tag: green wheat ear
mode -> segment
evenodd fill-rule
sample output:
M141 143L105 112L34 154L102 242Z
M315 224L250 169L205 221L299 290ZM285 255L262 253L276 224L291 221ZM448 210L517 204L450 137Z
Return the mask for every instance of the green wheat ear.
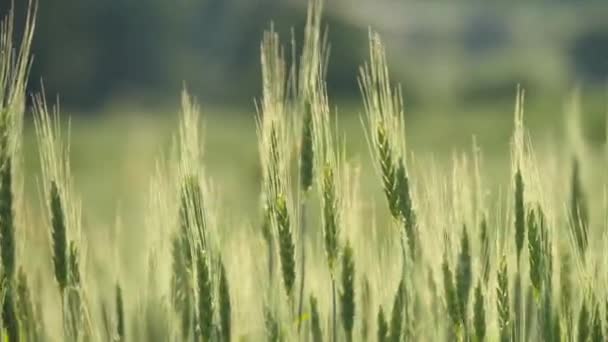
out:
M61 293L63 293L68 284L68 250L67 242L66 225L62 201L55 181L51 181L50 186L50 202L51 214L53 253L53 259L55 274L55 278L58 283Z
M580 176L580 169L579 162L576 158L573 162L571 185L571 197L570 204L571 226L573 230L575 241L579 252L582 258L584 258L588 244L588 211L586 201Z
M399 210L399 200L397 192L396 176L396 172L393 157L393 152L388 138L386 129L384 125L379 124L376 131L376 146L378 154L382 180L385 195L389 204L389 208L391 213L394 218L399 218L400 213Z
M9 155L8 146L0 146L0 201L0 241L3 275L10 282L13 278L15 271L15 231L13 213L12 173L11 166L11 158ZM9 132L0 132L0 134L5 135ZM9 138L3 138L4 141ZM3 142L2 145L8 144Z
M500 342L509 342L511 339L511 319L509 297L508 288L509 290L508 273L506 256L502 255L497 273L497 302L498 320L498 324L500 335Z
M232 317L231 319L232 311L230 295L230 290L225 268L223 262L220 262L220 266L219 293L219 300L220 322L222 338L223 342L227 342L231 341L232 333Z
M472 265L470 252L469 239L466 226L464 226L463 229L461 241L461 250L459 255L459 259L456 272L456 288L459 306L460 317L464 325L466 325L467 310L470 290L472 286Z
M474 310L474 314L473 321L475 332L475 342L483 342L485 338L486 334L486 323L485 318L484 299L481 284L479 281L475 289Z
M198 307L198 322L199 334L203 341L210 341L213 331L213 318L214 314L213 301L214 303L213 294L213 288L208 258L206 253L199 250L197 254L197 263Z
M602 319L599 306L596 302L594 305L594 311L593 315L592 320L591 342L602 342L606 341L604 339L602 327Z
M536 301L539 301L544 279L546 275L545 257L542 242L543 238L542 236L546 231L544 227L545 223L544 215L539 205L537 208L530 210L528 214L528 241L530 270L530 277L534 290L534 296Z
M406 299L406 293L405 284L403 279L401 279L396 293L394 299L393 303L393 307L391 317L390 328L388 337L390 342L400 342L403 334L403 327L405 311Z
M482 279L484 280L484 284L487 285L490 277L490 271L491 267L490 260L490 237L489 239L487 220L485 216L481 219L480 228L480 243L481 247L482 267L481 271L482 275Z
M354 287L355 273L353 250L348 240L344 248L342 268L342 291L340 299L341 303L341 307L342 321L346 335L347 341L352 341L352 337L355 317L355 291Z
M6 333L5 337L7 342L20 342L20 334L19 319L16 310L16 300L15 296L16 296L15 290L11 282L6 283L4 298L2 305L2 320Z
M283 195L279 195L274 206L279 242L279 250L283 280L286 292L290 299L292 297L295 281L296 274L295 267L295 248L289 215L286 200Z
M309 105L307 105L304 112L300 153L300 183L303 191L307 191L311 188L313 183L314 161L313 136L313 119L312 112Z
M587 306L586 300L583 300L582 303L578 319L577 332L577 341L587 341L590 335L590 315Z
M284 340L280 325L275 316L267 306L264 311L266 337L267 342L280 342Z
M26 339L28 341L36 341L40 338L39 334L40 332L38 320L40 318L36 315L36 311L34 307L25 271L20 266L17 276L17 311L19 320L25 333Z
M311 327L310 325L312 340L314 342L323 342L323 338L321 326L321 320L316 297L312 294L310 297L311 323Z
M368 279L366 275L362 281L360 300L361 304L361 320L361 335L363 340L368 340L370 337L370 322L372 314L372 295L371 286Z
M124 341L126 337L125 328L125 323L124 306L123 301L122 290L119 283L116 284L115 297L116 321L116 335L117 341Z
M515 240L518 264L519 268L519 261L525 238L525 215L524 192L524 184L522 175L520 170L518 167L515 177L515 235Z
M334 171L330 165L326 165L323 171L322 189L323 203L323 216L324 228L323 232L325 245L325 249L330 272L333 272L339 252L338 237L339 234L337 205L335 177L334 176Z
M459 302L457 293L454 284L453 275L447 260L447 256L444 256L444 259L442 267L444 282L444 287L447 309L448 314L452 321L453 326L455 329L459 326L462 321Z
M377 338L378 342L388 342L389 340L389 327L383 310L382 306L380 306L377 319Z

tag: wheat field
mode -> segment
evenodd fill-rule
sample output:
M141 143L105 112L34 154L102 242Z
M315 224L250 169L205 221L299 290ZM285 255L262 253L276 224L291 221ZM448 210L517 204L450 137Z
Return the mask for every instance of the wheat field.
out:
M361 92L359 134L345 134L337 109L328 93L326 80L331 37L323 27L323 0L310 0L301 47L295 48L294 37L279 37L271 24L260 45L262 95L255 103L255 122L242 130L257 140L257 154L241 151L234 159L258 161L255 189L245 190L244 182L231 186L243 200L229 210L223 205L227 191L210 175L205 140L205 109L184 88L177 126L171 134L170 149L155 156L154 167L146 170L144 198L127 212L116 214L111 228L92 226L86 218L89 210L73 177L71 133L78 134L79 125L66 130L61 110L40 94L27 94L27 80L32 61L31 44L35 32L36 4L30 5L21 45L13 42L13 14L3 20L0 37L0 242L2 310L0 336L3 341L582 341L604 341L608 336L607 264L608 224L605 168L607 153L591 153L582 135L578 93L568 103L568 147L548 144L538 151L525 123L525 90L517 86L507 154L499 170L487 171L478 141L472 136L469 149L451 155L447 164L432 158L420 158L408 143L409 127L401 87L391 81L387 56L391 49L372 28L369 32L369 56L357 75ZM352 157L350 139L363 146L364 156ZM33 115L33 137L24 130L29 112ZM86 192L108 197L101 185ZM120 182L129 190L131 179Z

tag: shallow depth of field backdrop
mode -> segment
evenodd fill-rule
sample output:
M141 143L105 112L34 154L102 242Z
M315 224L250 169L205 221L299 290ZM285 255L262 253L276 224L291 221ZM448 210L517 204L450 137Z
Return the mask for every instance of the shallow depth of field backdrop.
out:
M201 104L206 128L204 132L206 167L221 191L225 211L239 212L257 207L260 174L255 136L255 99L261 96L259 49L263 31L269 28L271 20L287 45L292 27L300 41L305 21L306 1L226 1L222 0L144 1L108 1L53 0L41 2L33 49L35 57L29 88L38 91L41 78L48 98L58 97L64 115L72 118L72 159L75 182L88 208L85 217L86 223L111 227L117 210L130 227L140 224L132 215L149 184L148 173L160 151L167 151L177 124L180 92L185 84ZM574 91L579 89L583 131L592 153L601 154L600 147L605 141L606 85L608 67L608 7L600 1L550 1L525 4L449 2L339 0L328 3L325 16L331 48L328 72L328 86L332 104L338 107L341 128L348 131L348 154L367 163L368 153L359 118L363 110L357 80L358 68L367 58L368 27L380 33L387 47L391 74L403 87L410 149L420 157L433 154L439 163L450 162L452 152L469 149L474 134L482 150L490 181L507 181L508 145L517 83L526 89L526 123L536 137L537 149L549 138L552 144L566 145L565 115ZM33 124L26 123L26 145L33 148ZM16 1L18 22L23 20L26 1ZM26 153L27 162L35 166L36 152ZM0 13L7 13L11 0L0 3ZM34 178L28 178L28 191L37 191ZM367 191L378 190L374 183Z
M117 228L124 233L122 273L137 271L146 253L131 246L145 226L150 184L159 157L170 155L178 125L181 92L185 87L201 106L206 176L213 181L214 205L224 227L257 227L260 223L260 183L262 179L256 134L255 101L262 96L260 41L272 21L289 55L292 29L299 49L306 17L307 0L212 0L148 1L40 0L32 50L34 59L29 85L30 92L44 91L49 102L60 102L62 119L71 119L71 165L75 188L83 202L83 228L88 241L111 241ZM528 3L448 1L338 0L327 1L323 19L330 45L327 79L331 109L337 108L338 131L345 144L346 158L361 164L363 213L384 212L386 204L370 155L361 120L364 110L357 79L360 67L368 58L368 28L382 35L393 82L402 84L409 158L449 173L460 154L471 151L475 139L483 160L482 176L490 198L507 197L512 182L510 143L517 86L525 89L525 121L538 156L557 155L568 161L571 154L584 153L584 188L595 208L601 208L606 137L608 99L608 5L600 1L541 1ZM32 115L27 111L24 128L25 190L31 200L25 204L33 226L42 225L38 152ZM16 27L19 34L25 15L26 1L16 0ZM93 250L94 243L89 242L91 264L102 264ZM11 1L0 2L0 16L8 13ZM571 171L569 161L555 172L566 175ZM47 243L44 229L37 244ZM413 164L413 174L425 174ZM602 212L591 212L601 222ZM567 194L569 183L559 190ZM389 219L380 216L378 225Z

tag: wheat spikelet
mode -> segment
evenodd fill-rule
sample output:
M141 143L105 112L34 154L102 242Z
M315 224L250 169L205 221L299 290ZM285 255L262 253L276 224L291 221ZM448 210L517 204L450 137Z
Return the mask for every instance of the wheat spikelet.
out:
M444 256L444 259L442 267L444 283L445 298L447 307L447 311L450 318L455 329L460 325L462 321L459 301L455 286L454 285L453 275L447 260L447 256Z
M456 271L456 289L459 306L460 315L464 325L466 326L468 302L470 290L472 286L472 266L468 235L466 226L463 227L461 242L461 251L460 251L458 263Z
M583 191L580 175L580 169L579 162L576 158L573 162L572 170L571 187L570 210L571 225L575 242L580 256L584 259L588 245L588 216L586 200Z
M222 341L227 342L231 341L232 335L232 308L230 294L230 289L226 272L223 262L220 262L219 273L219 302L220 324L221 329Z
M26 274L22 267L18 272L16 281L17 281L16 289L17 295L17 313L27 340L36 341L40 339L40 332L39 317L34 306Z
M115 299L116 321L116 341L124 341L126 337L126 331L123 299L122 290L120 284L116 284L115 293Z
M515 210L514 208L515 218L514 222L515 226L515 241L518 263L519 264L520 255L523 248L525 237L525 218L524 195L524 186L522 174L520 169L518 167L515 177L515 191L514 200Z
M380 306L377 318L377 338L378 342L388 342L389 340L389 328L382 306Z
M484 304L484 298L481 285L479 281L475 289L474 302L474 308L473 310L474 314L473 321L475 336L475 341L479 342L483 342L485 340L486 332L486 324Z
M599 306L596 302L594 305L594 311L592 317L590 342L600 342L605 341L604 339L602 325L602 319L600 311Z
M588 341L590 334L590 326L591 321L590 314L588 310L586 300L583 300L581 306L580 312L578 317L577 332L577 341L584 342Z
M213 293L213 288L209 263L207 254L206 253L198 249L196 261L197 286L198 310L198 334L203 341L210 341L213 333L214 302Z
M310 325L312 341L315 342L323 342L323 335L321 327L321 320L317 300L312 294L309 301L311 316L311 325Z
M3 326L5 327L6 335L6 340L9 342L20 342L20 335L19 318L16 311L16 297L15 299L16 294L11 282L8 282L5 289L4 298L2 304L2 316Z
M346 335L347 341L352 341L352 337L355 318L355 312L356 308L355 303L355 291L354 287L355 275L355 269L353 251L349 241L347 241L343 251L342 260L342 290L340 298L341 304L342 321Z
M393 305L391 317L390 326L388 337L388 341L393 342L400 342L403 335L403 327L405 311L406 299L406 293L405 284L402 278L399 284L398 288L393 301Z
M497 300L498 322L500 337L500 341L505 342L509 342L511 339L511 317L509 295L509 290L508 273L506 257L503 254L497 272L497 282L498 282L496 291Z

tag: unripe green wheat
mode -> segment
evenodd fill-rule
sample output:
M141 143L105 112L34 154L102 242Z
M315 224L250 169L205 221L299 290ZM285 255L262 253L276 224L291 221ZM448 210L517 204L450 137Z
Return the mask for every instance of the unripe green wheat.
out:
M51 180L50 187L50 199L49 197L51 212L53 254L53 258L55 274L55 278L62 293L63 293L68 283L68 249L65 218L62 201L56 183Z
M122 290L119 284L116 284L115 297L116 321L116 337L117 341L124 341L126 337L125 328L125 323L124 308L123 301Z
M414 211L410 191L409 179L405 167L405 162L400 157L395 175L396 179L395 183L399 212L404 223L405 230L408 240L408 244L412 257L414 260L417 252L418 235L417 228L417 222L416 215Z
M291 227L290 219L287 207L286 198L280 194L276 201L274 209L279 241L279 251L284 285L287 294L291 299L295 282L296 273L295 272L295 249Z
M188 255L191 255L188 237L183 235L187 231L181 230L173 239L172 248L172 301L174 308L177 312L181 321L181 330L182 338L186 338L191 335L193 308L192 301L193 293L190 280L192 272L192 261L188 262Z
M520 169L518 168L515 175L515 233L515 240L517 256L518 264L519 268L519 261L525 238L525 217L524 194L524 186L522 174Z
M360 299L361 307L360 313L361 319L360 318L361 326L361 335L363 340L368 340L370 337L370 321L372 318L372 299L371 286L367 277L364 277L362 282Z
M312 112L309 105L307 105L304 112L303 119L302 133L300 151L300 184L303 191L307 191L312 187L314 167L313 130L313 121Z
M580 311L578 319L577 332L577 342L587 342L590 335L590 325L591 321L589 312L587 306L586 300L583 300Z
M471 257L469 243L469 239L466 226L464 226L463 229L461 241L461 249L458 262L456 276L456 288L459 306L460 317L463 322L463 325L466 325L466 319L468 310L468 302L470 290L472 286L472 278Z
M75 241L71 241L69 245L69 271L68 282L70 286L79 287L81 281L80 264L78 248Z
M475 331L475 342L483 342L485 338L486 334L486 323L485 318L484 299L481 284L479 281L475 289L474 312L473 322Z
M12 281L15 270L15 231L13 213L12 173L11 166L11 157L8 155L7 146L1 147L0 156L0 248L2 261L3 275L8 281ZM9 133L0 131L1 136ZM6 143L1 144L6 145Z
M311 323L311 327L310 325L312 340L314 342L323 342L323 338L321 326L321 320L316 297L312 295L310 297Z
M11 282L8 282L6 285L3 303L2 304L2 320L4 328L6 332L5 338L7 342L20 342L20 335L19 318L17 314L16 309L15 297L16 295L15 290Z
M606 341L604 339L602 327L602 319L599 307L600 306L596 303L594 306L594 311L592 319L592 328L590 341L593 342L602 342Z
M279 323L274 315L267 307L264 312L265 322L265 328L267 340L269 342L279 342L283 341L283 337Z
M480 228L480 235L481 255L482 265L481 270L482 278L484 281L484 285L488 283L490 276L490 271L491 267L490 260L490 240L488 230L487 220L485 216L481 219Z
M354 287L355 275L355 268L353 254L353 250L348 241L347 240L342 257L343 260L342 265L342 290L340 298L341 306L342 321L346 336L347 341L352 341L355 313L355 291Z
M528 244L530 268L530 279L534 289L534 296L537 301L540 299L540 294L542 290L542 283L544 275L543 254L541 243L541 233L543 229L544 221L542 212L539 207L538 209L533 209L528 212Z
M219 289L219 300L220 322L222 338L222 341L227 342L231 342L232 332L232 309L230 295L230 290L225 268L223 262L221 262L219 272L220 270Z
M396 293L394 298L392 311L388 339L391 342L400 342L403 335L403 327L405 310L406 300L406 293L405 284L403 279L401 279Z
M333 272L339 251L338 238L338 234L339 234L337 205L336 190L334 172L331 166L326 165L324 169L323 176L322 197L323 195L323 214L325 250L326 251L328 264L331 272Z
M448 314L452 321L454 328L460 325L462 321L459 302L458 299L456 289L454 285L453 275L447 260L447 256L445 256L444 261L442 267L444 283L444 287L447 310Z
M382 306L380 306L378 314L377 323L377 338L378 342L388 342L389 340L389 327L383 310Z
M213 333L213 320L214 310L213 305L214 301L213 296L213 288L208 258L206 253L200 250L197 254L197 259L198 309L198 326L201 339L205 342L210 341Z
M20 322L23 328L26 341L36 341L40 339L39 318L36 314L33 304L31 294L28 283L26 272L20 267L17 276L17 311Z
M580 254L584 259L588 244L588 215L586 201L580 177L579 161L576 158L573 162L573 166L571 184L571 193L570 206L571 224L575 241Z
M497 274L498 283L497 288L497 300L498 322L500 337L500 342L509 342L511 339L511 318L509 296L509 290L508 273L506 255L501 258Z
M389 205L390 212L394 218L399 218L400 214L399 209L399 197L397 191L396 172L393 157L392 146L391 148L385 125L380 124L377 128L376 133L376 145L384 191Z

